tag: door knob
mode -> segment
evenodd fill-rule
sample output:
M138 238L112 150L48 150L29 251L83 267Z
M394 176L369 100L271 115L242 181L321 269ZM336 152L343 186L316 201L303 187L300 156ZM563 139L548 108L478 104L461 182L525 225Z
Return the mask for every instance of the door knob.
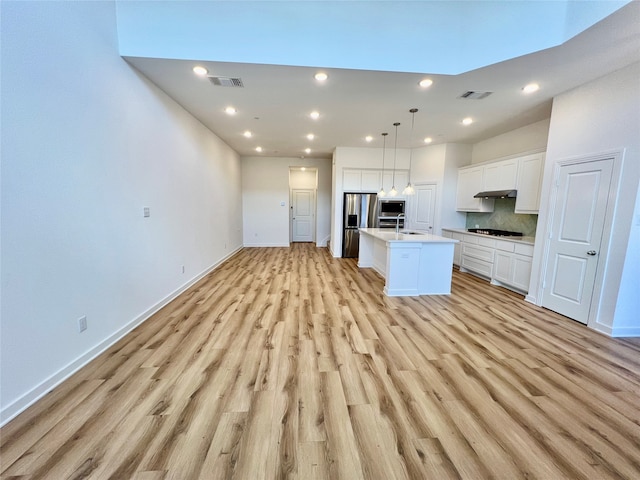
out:
M598 253L594 250L589 250L591 251L587 251L587 255L594 256Z

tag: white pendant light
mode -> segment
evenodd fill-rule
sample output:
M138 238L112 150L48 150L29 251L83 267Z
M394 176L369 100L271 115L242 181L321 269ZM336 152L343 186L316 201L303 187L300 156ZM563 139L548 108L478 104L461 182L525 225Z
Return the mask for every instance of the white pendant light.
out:
M412 114L411 132L410 137L410 157L409 174L408 183L403 191L403 195L414 195L415 191L411 183L411 177L412 155L413 150L412 145L414 125L414 120L415 114L418 110L417 108L413 108L408 111Z
M377 195L379 196L377 197L385 197L386 193L384 189L384 173L385 161L386 141L386 137L389 133L382 133L383 139L382 165L382 171L381 188Z
M395 170L396 166L397 148L397 131L399 124L401 123L397 122L393 124L395 128L394 152L393 175L392 187L389 193L389 196L393 197L397 195L397 191L395 187Z

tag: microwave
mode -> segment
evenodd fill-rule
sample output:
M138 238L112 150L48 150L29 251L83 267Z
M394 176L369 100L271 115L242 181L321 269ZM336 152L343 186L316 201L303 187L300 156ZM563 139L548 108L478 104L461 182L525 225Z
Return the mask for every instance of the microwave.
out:
M396 217L400 214L405 214L405 200L378 200L378 217Z

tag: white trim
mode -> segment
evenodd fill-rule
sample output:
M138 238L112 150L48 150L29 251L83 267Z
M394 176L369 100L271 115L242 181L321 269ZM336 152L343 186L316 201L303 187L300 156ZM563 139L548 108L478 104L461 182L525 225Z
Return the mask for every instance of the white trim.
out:
M266 248L281 247L290 247L290 243L254 243L256 244L250 243L246 243L242 246L245 248L258 248L262 247Z
M331 237L331 235L329 234L323 239L316 243L316 246L319 247L327 247L329 241Z
M605 213L598 265L596 271L590 307L586 325L590 328L606 334L612 336L614 329L599 322L605 275L608 266L611 240L613 233L613 223L615 216L615 212L619 199L619 187L625 153L624 147L598 153L574 156L559 160L554 165L552 185L546 229L544 233L543 256L539 280L538 301L537 305L544 307L544 281L546 277L550 244L549 233L552 229L555 203L557 195L557 185L561 168L566 166L612 159L612 174L609 186L609 193Z
M129 322L118 330L90 349L5 407L0 412L0 426L3 426L36 402L105 351L180 295L227 260L241 251L243 247L239 247L191 279Z

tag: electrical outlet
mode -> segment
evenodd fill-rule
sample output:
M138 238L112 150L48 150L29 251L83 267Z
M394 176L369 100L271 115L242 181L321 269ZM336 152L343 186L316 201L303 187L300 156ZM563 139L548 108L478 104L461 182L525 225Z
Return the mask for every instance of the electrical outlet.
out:
M78 318L78 328L79 334L87 329L87 317L85 316L81 316L83 317Z
M150 207L143 207L143 216L146 217L150 217Z

